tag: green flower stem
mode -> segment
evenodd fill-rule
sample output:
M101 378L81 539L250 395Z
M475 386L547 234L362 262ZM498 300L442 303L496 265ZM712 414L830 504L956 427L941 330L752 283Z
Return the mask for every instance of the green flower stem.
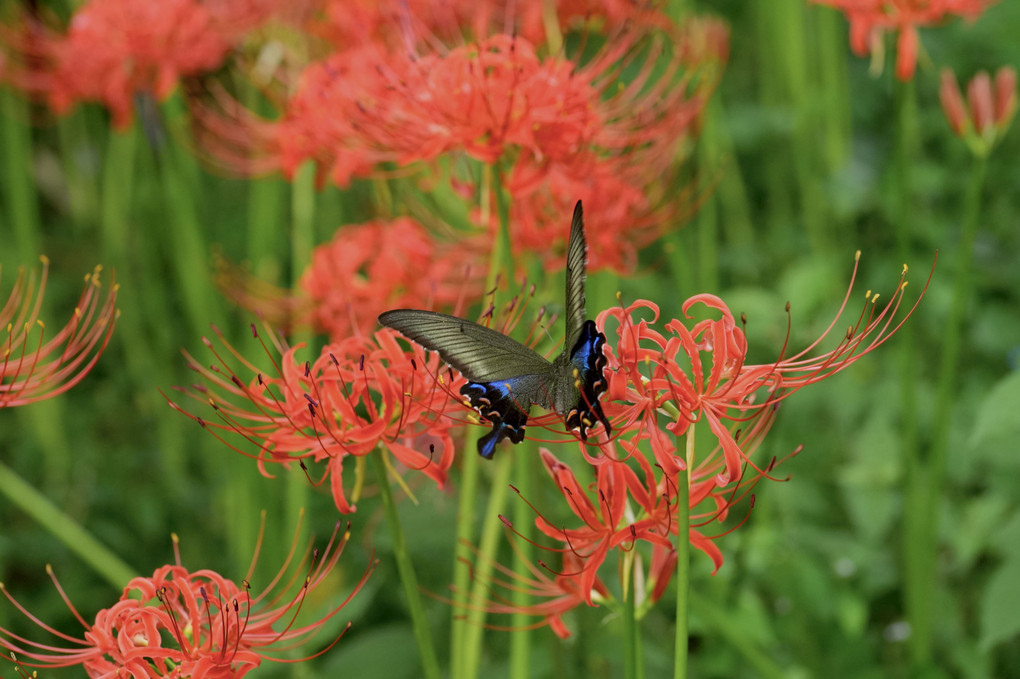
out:
M455 603L452 608L450 665L452 678L457 679L462 677L466 653L464 646L467 622L463 611L469 607L469 587L472 570L469 563L473 555L467 544L473 542L475 521L477 514L478 486L480 467L480 458L474 450L480 433L480 427L469 426L466 431L464 446L460 452L461 470L459 489L459 499L456 532L457 540L453 573L453 594Z
M636 602L637 592L636 581L638 570L636 566L636 551L632 549L622 554L622 572L621 579L624 584L623 599L624 606L623 613L624 635L624 655L625 675L626 679L644 679L645 674L644 670L641 631L639 621L636 614L637 607Z
M699 281L699 288L703 290L719 290L718 281L719 277L718 266L719 212L716 196L708 196L699 211L697 218ZM708 177L715 177L719 171L718 119L709 113L702 118L702 129L698 145L698 172Z
M279 257L280 248L283 244L280 225L285 221L284 206L286 183L276 176L268 178L247 181L246 255L251 263L253 274L263 280L275 280L280 267L283 263ZM243 81L239 84L240 94L247 109L263 115L271 115L271 109L261 95L258 87L250 82Z
M2 162L3 172L3 198L8 207L6 217L13 232L13 243L22 263L34 263L39 255L40 239L39 214L33 179L31 150L32 140L31 128L25 123L29 116L27 104L8 88L1 88L0 93L0 138L3 144ZM8 240L5 244L5 250L10 247Z
M386 465L381 449L370 454L391 540L400 578L407 598L413 629L421 660L423 675L427 679L440 679L441 674L432 639L431 630L421 598L417 579L407 546L406 538L401 525L397 508L389 482Z
M7 466L0 462L0 492L18 507L77 554L110 584L116 588L121 588L131 579L137 575L135 571L47 498L32 487Z
M678 481L677 548L676 597L676 627L674 663L674 679L683 679L687 677L689 635L690 556L690 495L691 467L694 461L695 439L695 428L692 424L687 430L685 450L685 469L681 471Z
M528 627L532 617L523 612L532 603L530 595L522 588L514 590L511 596L512 605L518 610L511 618L510 647L510 670L509 674L511 679L528 679L533 673L531 662L531 645L534 634ZM534 516L530 507L523 501L514 502L513 521L516 531L524 538L517 541L517 558L514 568L522 572L526 571L526 565L533 559L534 547L528 542L535 538ZM526 441L516 447L514 454L514 483L522 497L530 497L535 486L532 482L535 468L534 461L539 459L537 443Z
M451 626L451 676L455 679L472 676L471 671L477 672L477 664L472 664L471 658L478 655L478 634L471 632L469 616L463 615L463 610L471 607L473 601L469 594L469 585L473 571L468 562L475 557L467 545L473 543L478 501L478 479L480 471L480 460L475 451L480 431L478 427L468 427L461 455L461 473L456 533L457 541L453 571L453 589L455 601ZM489 224L492 201L496 201L501 233L494 238L484 290L493 290L504 259L510 259L508 249L509 242L508 207L503 197L499 174L491 165L482 165L480 187L481 224ZM481 562L493 562L495 543L487 552L483 545L478 557Z
M473 679L478 676L482 647L482 636L486 614L483 603L487 598L491 583L493 566L496 560L503 524L499 517L504 511L508 490L512 461L519 451L504 451L494 463L495 469L493 476L488 505L485 510L481 536L479 543L479 555L473 571L474 576L464 632L462 650L464 657L461 679Z
M913 518L915 524L913 561L909 576L915 588L914 612L918 623L925 621L924 627L914 626L916 621L912 617L912 660L922 667L930 661L932 646L933 593L936 587L935 566L937 551L938 507L945 479L951 421L963 326L973 285L973 251L979 223L981 194L987 169L987 158L976 157L965 197L963 226L958 251L952 304L948 318L943 327L943 345L936 393L932 437L932 447L925 469L918 476Z
M174 227L149 236L168 239L163 242L170 256L185 315L191 326L192 335L197 337L207 333L209 326L221 317L217 294L213 293L209 267L209 249L205 237L200 207L202 200L201 190L203 185L198 178L199 171L193 157L176 143L176 139L185 138L186 114L183 103L175 96L163 104L162 108L169 130L182 130L170 136L165 146L157 148L159 172L164 195L166 213Z
M295 286L302 274L310 266L315 242L315 213L316 203L315 180L315 164L309 160L300 167L293 180L292 191L291 270ZM292 520L297 518L309 502L310 490L308 479L302 474L294 473L288 475L286 489L286 513ZM310 331L294 334L291 340L295 343L305 342L309 348L313 348L313 338ZM309 353L309 360L314 360L316 353Z
M921 459L916 390L917 373L914 325L908 323L901 330L898 342L900 349L901 446L905 472L904 553L904 586L906 618L911 627L912 633L908 642L911 660L916 668L927 665L930 654L930 609L928 601L932 596L924 575L927 550L924 537L928 502L925 498L926 484L923 479L925 467ZM899 257L905 263L909 260L911 236L914 232L912 168L917 156L917 117L914 81L901 82L897 80L895 89L896 131L894 166L895 231Z

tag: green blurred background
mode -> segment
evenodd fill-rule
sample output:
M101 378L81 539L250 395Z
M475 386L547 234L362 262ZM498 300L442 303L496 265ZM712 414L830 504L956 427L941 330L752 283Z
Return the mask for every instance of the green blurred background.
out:
M223 300L212 281L214 252L281 284L298 275L308 252L290 253L293 231L303 230L314 244L328 241L337 227L377 216L376 196L395 189L375 181L315 191L308 179L237 181L205 172L189 154L183 104L176 98L154 110L156 134L111 132L106 112L88 105L43 126L32 126L26 102L3 89L0 114L0 300L5 299L16 270L46 253L53 262L43 318L55 328L70 314L84 274L98 262L116 272L122 316L110 346L90 375L72 391L51 401L0 411L0 460L142 575L172 560L170 532L180 535L184 564L242 578L253 550L260 509L269 510L267 544L287 545L295 525L295 497L308 506L308 528L323 541L338 517L330 496L311 491L299 471L271 481L168 407L157 390L194 381L179 349L211 361L200 340L213 322L250 358L260 355L247 330L252 317ZM793 309L792 348L808 345L831 320L846 287L856 249L862 251L860 282L850 307L854 311L868 288L890 295L906 255L914 299L938 250L940 256L927 296L909 323L916 367L918 428L922 452L930 445L939 356L951 304L966 185L975 160L951 133L938 102L938 67L951 66L962 81L978 70L1020 64L1020 2L1003 0L972 25L960 21L921 31L925 50L914 83L917 129L909 242L897 244L898 197L894 175L896 86L889 72L869 74L869 61L850 54L843 15L796 0L698 3L731 23L731 57L707 116L697 159L719 176L713 196L669 244L679 255L656 246L643 253L638 275L622 279L591 278L589 309L609 307L618 286L626 299L650 298L677 316L680 300L700 292L716 293L747 319L752 361L770 362L783 346L787 300ZM783 456L801 443L805 451L782 467L789 483L762 483L748 523L719 542L727 561L716 576L700 554L693 561L692 677L764 677L772 667L789 677L911 677L905 607L904 465L901 456L902 334L849 370L786 401L761 454ZM1020 247L1020 136L1015 129L989 158L951 422L945 488L937 502L938 538L932 606L935 659L915 674L976 678L1020 676ZM375 553L381 562L366 587L334 621L356 623L337 647L311 663L260 668L256 676L419 677L417 653L376 497L367 497L353 517L352 547L340 562L335 595L345 594ZM0 498L0 581L40 618L70 634L78 627L44 574L48 563L86 620L114 601L120 590L7 498ZM618 677L621 622L603 609L579 609L567 618L575 636L563 643L545 629L537 635L533 676ZM416 484L417 503L402 502L401 516L424 590L445 595L451 578L457 475L446 492ZM673 653L669 596L642 621L649 677L668 673ZM482 672L489 678L505 676L506 636L489 631ZM442 657L451 613L446 604L428 599L428 612ZM37 639L42 633L9 606L0 605L0 626ZM267 573L280 566L285 548L263 548ZM45 671L40 676L74 676L75 671Z

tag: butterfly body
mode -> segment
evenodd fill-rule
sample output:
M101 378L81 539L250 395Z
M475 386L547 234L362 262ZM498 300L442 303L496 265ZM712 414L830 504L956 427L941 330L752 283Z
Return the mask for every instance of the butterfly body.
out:
M460 390L468 403L494 427L477 442L482 457L491 458L498 442L508 437L513 443L522 442L531 405L538 405L562 415L568 429L576 431L586 441L588 428L600 421L609 435L611 428L598 401L607 388L604 373L607 362L602 350L606 340L593 321L585 319L584 286L586 255L580 200L575 209L568 249L567 284L567 335L563 352L552 361L500 332L474 322L445 314L421 310L401 309L385 312L378 318L382 324L397 330L425 348L437 351L447 363L461 372L469 380Z

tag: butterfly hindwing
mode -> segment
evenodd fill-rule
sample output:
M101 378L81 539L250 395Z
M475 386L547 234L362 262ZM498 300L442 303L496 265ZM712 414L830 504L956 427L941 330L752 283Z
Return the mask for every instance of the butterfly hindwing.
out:
M573 370L578 397L576 403L564 416L566 426L572 430L577 430L582 440L587 440L587 430L598 421L604 426L607 437L611 435L611 427L601 408L600 399L609 387L603 373L608 363L603 351L606 340L605 335L598 330L593 320L588 320L583 324L580 335L570 354L570 365Z

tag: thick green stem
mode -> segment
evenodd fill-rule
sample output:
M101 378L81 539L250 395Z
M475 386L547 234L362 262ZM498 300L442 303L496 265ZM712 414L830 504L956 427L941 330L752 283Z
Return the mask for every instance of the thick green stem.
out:
M622 554L622 572L621 579L624 584L623 598L624 646L625 651L624 662L626 679L643 679L645 675L643 661L643 654L640 624L637 615L637 582L638 570L637 553L634 549Z
M473 555L467 545L474 542L474 530L478 508L478 482L480 470L480 459L475 450L479 429L470 426L461 455L461 476L459 494L453 586L455 602L451 627L451 676L455 679L473 676L477 669L477 663L471 660L478 657L479 632L471 632L472 618L461 613L466 608L471 608L473 600L469 595L472 570L469 561ZM494 238L484 290L493 290L504 260L510 258L507 250L509 242L508 207L502 195L502 187L492 166L483 164L480 200L482 225L490 222L490 210L494 200L500 221L500 233ZM486 552L484 537L478 559L483 564L487 561L491 564L494 558L495 541ZM505 486L508 481L505 474L501 485ZM490 497L490 510L493 505L494 497ZM498 521L498 515L491 518ZM505 496L505 487L501 493ZM502 500L499 505L501 512Z
M685 469L681 470L678 481L677 545L676 596L676 620L674 674L674 679L685 679L687 675L689 634L690 557L690 496L691 468L694 460L695 428L692 424L686 433L685 460Z
M526 590L520 588L514 590L511 596L512 604L519 611L513 615L511 620L510 659L510 679L528 679L533 673L531 662L531 645L534 634L528 627L532 617L524 612L531 603L531 598ZM517 543L517 553L518 559L515 565L517 571L526 574L526 564L530 563L534 550L529 541L535 538L534 516L530 507L525 502L519 501L514 504L513 521L516 531L522 538ZM516 447L514 455L514 483L522 497L530 497L534 485L532 481L534 463L539 457L536 444L529 440Z
M77 554L99 574L116 588L120 588L137 575L135 571L69 516L4 464L0 462L0 493L28 515Z
M486 612L482 604L487 598L491 583L493 567L496 562L499 541L503 536L501 515L504 511L508 490L509 481L513 458L516 452L504 451L494 463L495 468L489 498L489 502L485 509L481 536L478 547L478 557L473 571L474 579L469 600L471 602L466 617L462 651L464 655L461 679L471 679L477 677L481 657L482 641Z
M407 598L413 629L421 660L423 676L429 679L440 679L441 674L432 639L431 630L421 598L416 575L410 556L394 498L389 483L386 464L381 450L377 450L370 454L391 540L400 578Z

